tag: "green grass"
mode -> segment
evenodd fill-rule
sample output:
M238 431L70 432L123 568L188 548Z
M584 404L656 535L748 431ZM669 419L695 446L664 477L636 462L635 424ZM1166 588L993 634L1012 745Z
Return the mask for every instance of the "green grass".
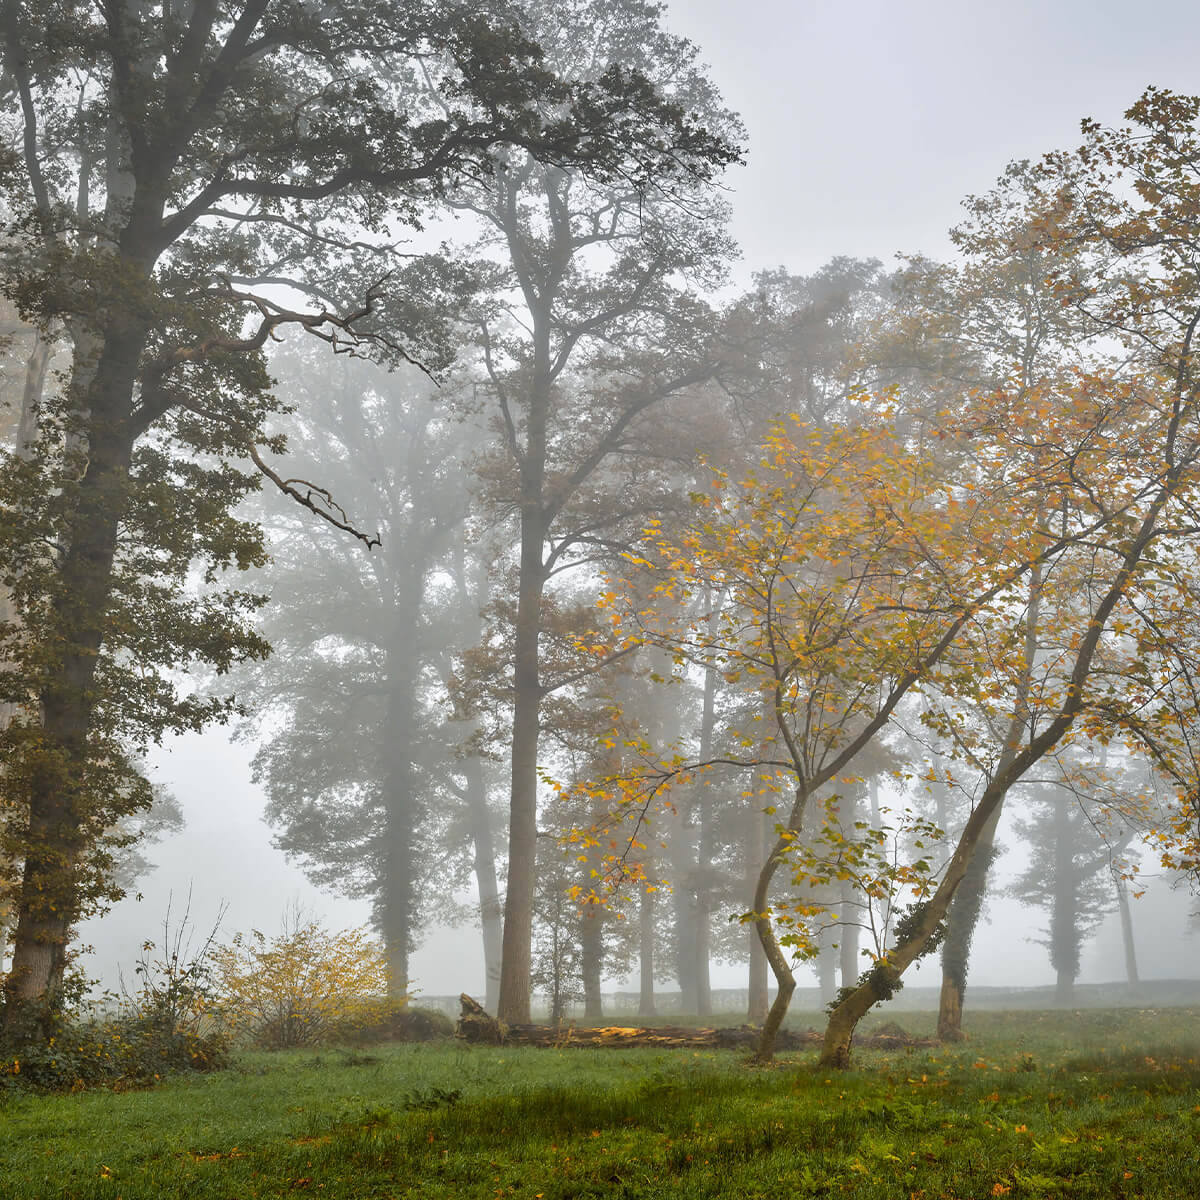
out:
M174 1078L151 1091L48 1096L16 1095L0 1102L0 1199L5 1200L236 1200L304 1194L369 1200L391 1198L771 1197L846 1196L932 1200L939 1197L1195 1197L1200 1194L1200 1009L971 1015L972 1041L953 1048L857 1054L855 1070L837 1075L815 1069L815 1054L788 1055L773 1070L750 1069L742 1055L727 1052L491 1049L446 1044L338 1052L242 1055L234 1069L216 1075ZM932 1017L904 1013L904 1027L921 1034Z

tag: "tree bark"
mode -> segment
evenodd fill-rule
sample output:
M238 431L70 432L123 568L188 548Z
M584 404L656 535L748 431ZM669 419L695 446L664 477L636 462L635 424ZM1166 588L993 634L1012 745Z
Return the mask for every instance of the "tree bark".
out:
M937 1027L937 1037L943 1041L962 1041L962 1012L968 975L971 944L982 911L991 866L995 857L995 836L1003 806L1002 802L996 808L992 818L984 827L976 850L950 907L946 935L941 954L942 978Z
M586 904L580 914L581 922L580 960L584 995L584 1017L588 1020L600 1020L603 1016L602 991L603 945L603 908L597 904Z
M541 480L535 486L527 484L527 498L522 507L520 573L517 620L514 632L514 695L507 889L505 899L501 977L498 1007L500 1019L510 1024L526 1024L530 1018L532 916L536 869L538 755L541 695L539 655L542 592L544 583L543 550L546 531L538 500Z
M118 527L125 508L132 439L126 427L146 330L124 317L106 333L97 359L78 363L75 378L90 384L79 408L90 416L86 466L68 514L58 566L59 587L51 603L51 620L65 648L47 671L41 699L43 719L42 748L29 774L29 811L13 948L13 964L5 983L4 1033L14 1039L49 1040L61 992L70 931L85 904L77 883L80 856L85 848L89 804L84 792L88 758L87 742L95 703L92 688L110 590ZM91 355L90 344L74 351Z
M497 1010L501 965L503 903L500 895L495 862L494 831L481 762L477 757L470 757L464 764L464 770L474 852L474 870L479 898L481 927L485 970L485 1006L487 1011L494 1014Z
M639 904L639 998L638 1015L643 1016L656 1016L655 983L655 913L657 892L642 888Z
M1127 886L1123 878L1117 876L1115 882L1127 981L1130 986L1135 987L1140 983L1136 955L1136 946Z
M749 946L748 981L748 1005L747 1020L749 1024L760 1026L766 1022L769 1003L769 965L756 927L752 923L747 930ZM765 823L764 813L752 806L747 813L748 819L745 849L746 881L746 895L753 895L757 879L762 870L764 861Z

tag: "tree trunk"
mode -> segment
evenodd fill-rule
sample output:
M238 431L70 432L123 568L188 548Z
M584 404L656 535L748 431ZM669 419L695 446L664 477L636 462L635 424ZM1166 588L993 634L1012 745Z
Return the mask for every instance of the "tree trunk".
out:
M700 1016L712 1015L710 958L711 950L712 870L715 847L713 790L710 779L702 775L698 782L699 794L699 827L695 879L694 968L696 980L696 1013ZM718 672L710 665L705 671L699 750L700 762L708 761L712 757ZM709 627L715 631L715 612Z
M501 979L498 1006L500 1019L509 1024L528 1024L530 1018L532 913L536 875L537 797L537 769L541 696L539 654L542 591L544 583L543 549L546 532L540 509L540 477L531 497L523 501L518 609L514 634L514 693L508 867L504 914Z
M585 1020L601 1020L603 1016L602 994L601 990L603 967L603 928L604 910L599 904L586 904L581 913L580 963L584 992Z
M950 907L946 935L941 954L942 979L937 1028L938 1038L943 1041L962 1041L962 1012L969 967L970 949L986 895L989 872L995 857L995 837L1003 807L1001 802L981 833L978 845Z
M842 924L839 929L839 954L840 982L842 987L851 986L857 979L861 969L860 948L861 927L856 923L848 922ZM841 904L844 913L847 907L847 900L853 898L847 896L847 890L844 886Z
M675 884L673 892L674 922L674 947L677 977L680 994L680 1012L686 1014L697 1014L699 1004L696 953L696 910L694 885L695 861L690 834L685 815L680 811L671 842L671 855Z
M503 904L500 896L495 863L494 835L482 765L476 756L465 760L464 769L474 851L474 870L479 896L480 914L485 970L485 1009L494 1014L497 1008L501 967L502 923Z
M42 743L28 773L28 817L11 970L5 982L4 1033L14 1039L49 1040L60 996L70 931L87 900L79 892L78 871L94 802L86 795L88 741L95 701L92 690L110 591L119 523L125 511L132 442L124 423L128 416L145 332L135 326L109 333L92 372L90 360L77 374L92 384L80 406L91 418L86 464L67 521L58 568L59 587L52 602L51 621L65 649L47 671L41 701L43 720Z
M766 1021L769 1003L769 965L756 927L752 923L747 930L749 945L747 1022L761 1027ZM746 895L752 895L764 862L765 824L764 814L754 806L749 809L745 853L746 879Z
M828 942L828 931L822 937L822 941L817 958L818 989L822 1006L826 1006L832 1002L837 992L837 981L835 973L837 957L833 947Z
M791 845L791 838L781 836L776 839L757 877L753 899L754 925L763 951L776 980L777 992L763 1023L755 1061L763 1065L773 1058L775 1042L795 989L795 979L786 956L775 935L769 911L770 886L775 873L786 857ZM800 830L809 794L801 783L795 787L793 803L786 829L791 831Z
M650 891L643 887L639 904L639 998L638 1015L643 1016L656 1016L654 965L655 937L655 913L657 892Z
M1078 889L1069 796L1063 788L1055 787L1052 796L1054 824L1053 828L1055 873L1050 918L1051 960L1056 973L1055 1004L1069 1007L1074 1001L1074 987L1079 968Z
M1139 984L1139 980L1134 933L1127 886L1123 878L1117 876L1115 881L1127 980L1130 986L1135 987Z

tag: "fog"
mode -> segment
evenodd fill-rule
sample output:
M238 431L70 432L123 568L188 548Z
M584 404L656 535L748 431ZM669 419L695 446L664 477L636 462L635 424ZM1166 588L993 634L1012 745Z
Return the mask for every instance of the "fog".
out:
M730 204L729 232L741 252L709 293L729 301L753 288L757 273L781 268L810 287L833 259L878 260L885 275L901 254L953 259L949 229L963 218L962 199L989 190L1008 162L1078 144L1083 116L1114 126L1146 86L1194 91L1200 10L1186 3L1146 3L1133 21L1127 5L1110 0L992 5L926 0L903 5L875 0L852 5L765 0L734 6L723 0L681 0L668 8L667 27L695 42L725 105L741 116L748 134L747 162L729 169L713 207ZM253 782L251 761L279 713L234 741L229 726L167 739L148 759L149 776L178 799L186 826L141 850L151 864L130 895L79 929L87 973L113 990L146 940L159 941L168 906L176 926L186 914L200 940L218 924L221 938L254 928L272 932L295 904L335 928L388 923L410 900L338 892L335 865L312 866L320 852L295 846L290 857L277 844L287 820L265 821L270 763ZM468 837L457 825L437 885L405 877L423 921L405 964L410 993L427 998L486 993L487 980ZM1025 809L1015 800L1001 819L997 860L970 962L972 988L1053 987L1057 973L1038 938L1048 918L1011 895L1030 853L1011 823ZM1143 853L1132 914L1141 980L1200 979L1189 893ZM518 503L484 502L504 484L494 446L481 482L462 483L461 527L477 538L492 589L475 608L515 597ZM447 730L456 722L477 732L497 716L499 701L485 699L469 717L450 712L444 685L467 670L456 657L478 643L463 636L412 668L409 702L437 714L415 729L411 763L455 755ZM444 400L462 405L457 432L436 434L484 445L488 428L485 407L512 377L490 364L473 375L461 365L441 371ZM1084 941L1077 984L1123 983L1125 962L1115 907ZM276 555L284 567L298 544L343 539L345 554L366 554L350 536L268 502ZM385 557L417 504L410 498L389 515L353 507L347 520L363 531L383 531L384 549L373 551L381 578L404 579L407 567ZM542 719L543 768L586 776L586 730L560 734L550 708ZM493 312L471 318L517 363L524 334L511 280ZM433 221L434 234L468 241L489 227L483 187L460 202L474 216ZM605 467L587 486L646 487L655 467ZM410 567L431 592L449 591L455 551L438 545L439 565ZM271 661L233 679L243 697L283 688ZM621 971L604 966L603 992L638 992L637 954L627 950ZM345 493L300 434L296 472ZM376 461L352 460L347 470L380 482L407 448L397 443ZM304 362L273 359L286 398L312 385ZM747 965L713 959L712 989L747 989ZM508 786L493 747L485 788L502 823ZM938 988L942 967L932 954L905 976L912 987ZM587 563L578 590L559 595L563 617L606 569ZM320 639L298 637L277 667L298 670ZM277 809L295 815L301 783L280 783L276 762ZM471 786L456 776L439 782L429 810ZM703 661L694 657L679 690L706 688ZM661 280L663 291L704 274L686 263ZM664 947L656 987L663 994L678 990ZM543 783L538 803L550 839L555 800ZM636 924L638 883L625 884L626 920ZM885 303L888 284L869 284L863 308ZM581 440L595 429L582 404L574 416ZM343 780L329 786L342 803L361 785ZM664 851L662 903L671 904L669 851ZM817 986L816 965L796 970L802 989ZM649 463L670 457L658 444L637 447ZM565 450L549 476L572 476ZM655 711L644 723L669 729L671 715ZM688 466L673 485L680 496L691 488ZM442 619L452 606L439 601L426 624ZM729 908L705 916L723 930ZM619 372L597 349L598 371ZM461 918L447 925L437 915L448 906ZM503 827L495 835L497 862L504 858ZM443 453L431 434L429 467ZM413 495L436 487L405 480ZM716 405L704 399L698 426Z

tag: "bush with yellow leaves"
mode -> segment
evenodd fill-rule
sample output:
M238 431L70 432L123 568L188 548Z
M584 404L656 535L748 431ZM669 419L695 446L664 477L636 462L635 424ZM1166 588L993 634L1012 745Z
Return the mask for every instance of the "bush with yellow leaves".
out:
M341 1040L347 1030L376 1010L388 987L387 969L382 949L367 928L328 931L319 921L294 912L285 917L283 930L272 938L255 929L249 935L237 934L230 945L214 948L212 958L222 1000L222 1010L230 1025L264 1048L279 1049L320 1044L332 1039Z

